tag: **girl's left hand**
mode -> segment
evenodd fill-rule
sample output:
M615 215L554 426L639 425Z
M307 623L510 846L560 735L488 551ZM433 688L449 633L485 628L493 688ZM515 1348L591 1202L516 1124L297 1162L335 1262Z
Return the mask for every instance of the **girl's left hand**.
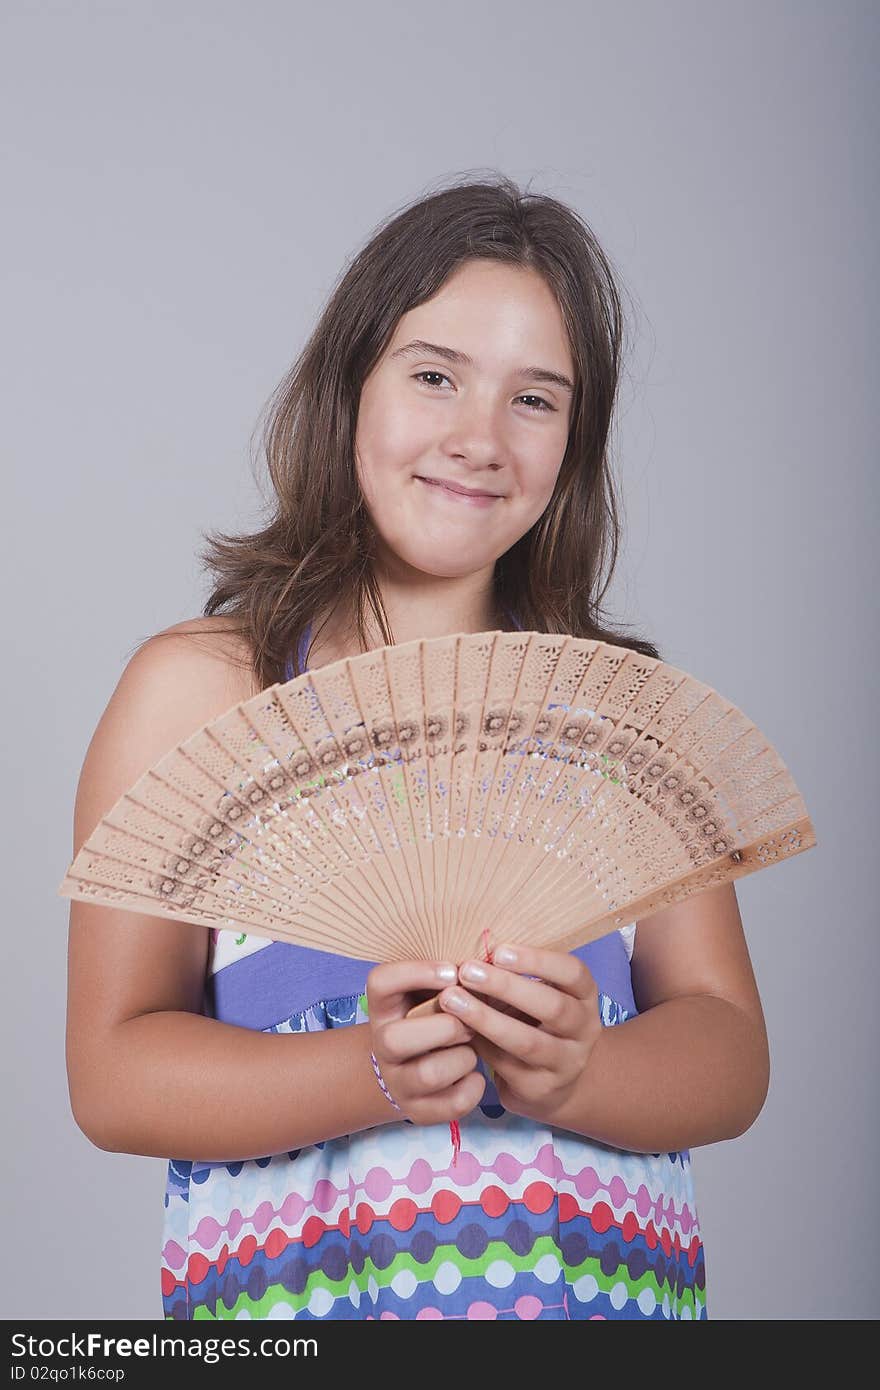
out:
M441 1007L460 1017L475 1034L469 1045L492 1067L501 1105L513 1113L551 1123L578 1086L603 1026L599 1014L597 985L587 966L577 956L564 951L519 945L495 950L492 963L470 960L459 967L459 979L469 990L454 985L438 994ZM487 995L527 1017L531 1022L494 1007L477 995ZM456 1007L455 998L464 999L464 1007Z

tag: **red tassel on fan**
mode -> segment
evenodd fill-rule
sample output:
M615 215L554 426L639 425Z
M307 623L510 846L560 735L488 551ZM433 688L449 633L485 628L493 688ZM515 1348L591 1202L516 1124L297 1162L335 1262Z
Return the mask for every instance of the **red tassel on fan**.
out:
M461 1142L459 1122L453 1120L449 1123L453 1146L453 1150L452 1167L456 1166Z

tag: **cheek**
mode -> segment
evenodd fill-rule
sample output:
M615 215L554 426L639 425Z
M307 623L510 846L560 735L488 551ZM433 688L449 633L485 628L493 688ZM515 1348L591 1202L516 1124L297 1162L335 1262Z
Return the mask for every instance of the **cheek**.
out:
M410 475L417 470L418 459L425 454L425 447L410 421L392 413L373 426L367 421L358 428L356 443L356 465L358 481L368 504L374 505L381 496L387 505Z
M540 516L544 512L552 497L557 484L562 465L565 443L560 444L547 442L523 459L521 473L523 493L529 500L529 510Z

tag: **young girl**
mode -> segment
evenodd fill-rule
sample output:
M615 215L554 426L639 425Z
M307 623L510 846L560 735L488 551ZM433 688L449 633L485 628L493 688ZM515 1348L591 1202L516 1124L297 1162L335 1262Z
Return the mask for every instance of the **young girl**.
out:
M166 1318L705 1318L705 1267L689 1149L743 1134L762 1110L770 1072L765 1025L732 884L708 891L573 952L519 948L488 961L371 962L75 901L70 905L68 1067L73 1116L90 1140L105 1150L168 1157L161 1285ZM391 217L346 271L277 398L264 442L278 506L260 534L212 539L208 561L219 578L202 617L152 636L129 661L88 748L76 800L74 852L126 788L178 741L271 683L381 645L462 632L523 628L611 641L659 657L650 642L627 639L600 624L601 566L619 536L607 449L621 353L621 303L607 258L574 210L501 179L458 182ZM439 992L440 1012L407 1017L424 992ZM451 1121L460 1123L460 1154L452 1163Z

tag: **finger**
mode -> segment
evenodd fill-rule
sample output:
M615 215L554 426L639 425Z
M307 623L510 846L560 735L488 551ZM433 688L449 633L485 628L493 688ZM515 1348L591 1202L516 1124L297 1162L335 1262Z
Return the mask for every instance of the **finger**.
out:
M524 976L534 976L582 1001L591 998L597 987L593 976L588 967L573 953L555 949L534 947L521 944L503 943L493 951L492 963L498 967Z
M450 1048L458 1044L469 1041L474 1031L462 1021L440 1010L437 1014L414 1020L406 1018L392 1020L381 1029L381 1058L399 1064L431 1051Z
M464 962L459 971L460 978L467 988L489 998L489 1003L500 1002L507 1009L511 1007L551 1033L560 1037L574 1036L583 1020L583 1002L553 985L516 974L510 969L499 968L486 962Z
M503 1050L478 1033L474 1033L470 1044L479 1057L485 1061L493 1073L498 1072L503 1076L504 1072L503 1064L506 1059L509 1064L511 1059Z
M482 1098L486 1088L486 1078L479 1070L473 1070L443 1090L433 1092L422 1102L412 1102L409 1107L413 1118L420 1123L432 1124L458 1118L462 1118L473 1110ZM427 1116L423 1113L426 1107L430 1110Z
M423 1001L409 1009L405 1016L408 1019L434 1016L443 1014L438 995L434 994L428 999ZM534 1018L523 1015L523 1021L535 1023ZM497 1006L503 1011L507 1010L508 1006L501 1005Z
M405 1094L412 1096L434 1095L438 1091L444 1090L472 1072L476 1065L476 1054L469 1045L461 1045L455 1047L433 1051L404 1063L396 1074L398 1079L395 1084Z
M457 979L457 970L454 964L446 962L397 961L380 963L371 969L367 978L366 989L368 1001L368 1010L371 1021L379 1024L404 1017L411 1002L410 995L419 990L436 990Z
M486 1065L491 1078L497 1088L499 1081L509 1086L515 1091L524 1089L530 1082L536 1070L528 1064L519 1060L476 1033L471 1045Z
M454 988L442 991L439 997L443 1008L462 1020L479 1035L531 1066L541 1066L550 1061L558 1042L549 1032L521 1022L507 1014L498 1011L459 985Z

